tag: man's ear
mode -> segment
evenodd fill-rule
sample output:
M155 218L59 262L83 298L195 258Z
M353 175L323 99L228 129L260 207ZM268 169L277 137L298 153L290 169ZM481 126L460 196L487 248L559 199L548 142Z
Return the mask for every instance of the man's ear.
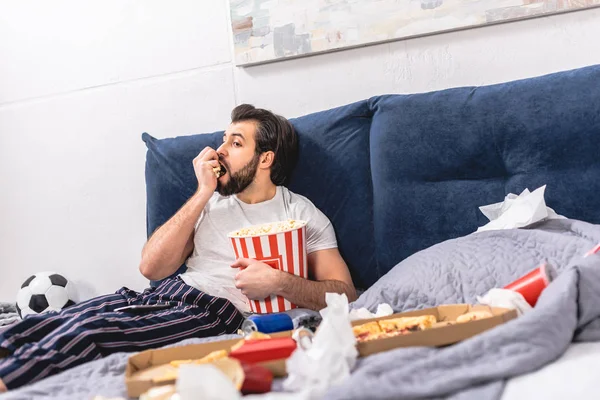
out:
M263 153L262 153L260 157L260 159L259 168L264 169L270 168L272 165L274 161L274 157L275 155L273 151L267 151Z

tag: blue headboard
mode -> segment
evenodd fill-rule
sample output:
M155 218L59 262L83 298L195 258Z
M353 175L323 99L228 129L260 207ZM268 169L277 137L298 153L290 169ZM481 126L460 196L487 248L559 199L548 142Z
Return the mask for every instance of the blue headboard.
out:
M289 189L308 197L332 220L337 233L340 250L350 267L356 286L367 288L404 258L435 243L471 233L488 221L478 210L478 206L501 201L508 192L519 193L525 188L533 189L546 184L546 203L560 214L598 224L600 220L600 65L492 86L458 88L422 94L381 96L291 120L299 133L300 156ZM217 146L222 139L222 131L211 134L186 136L160 140L143 135L148 148L146 168L148 234L152 232L172 215L197 188L191 161L204 146Z

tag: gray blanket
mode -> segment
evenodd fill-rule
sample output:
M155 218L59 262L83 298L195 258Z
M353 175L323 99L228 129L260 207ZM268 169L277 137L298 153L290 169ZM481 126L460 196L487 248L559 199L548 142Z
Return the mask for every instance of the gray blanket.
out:
M491 288L504 286L535 267L545 258L562 273L544 293L533 311L522 317L456 345L440 349L424 348L400 349L371 356L359 361L351 379L340 386L332 388L325 398L340 399L390 399L413 398L493 399L501 395L505 379L534 370L558 358L573 340L600 340L600 255L581 259L583 253L600 241L600 226L569 220L555 220L541 223L529 229L484 232L445 242L418 253L402 262L359 298L352 307L367 307L374 310L379 303L388 302L398 311L449 303L470 302ZM0 400L19 399L91 399L93 395L126 396L123 375L128 354L119 353L78 367L2 396ZM197 343L207 339L193 339L182 343Z
M600 341L600 256L580 257L600 240L600 226L571 220L555 220L539 224L535 229L485 232L442 243L407 259L360 297L353 307L366 307L374 310L381 301L388 301L397 311L445 303L470 302L491 288L504 286L533 268L546 258L561 274L543 293L533 311L517 319L458 344L443 348L406 348L379 354L360 360L352 378L343 385L331 389L326 399L390 399L435 398L470 399L497 399L502 395L505 379L537 369L561 356L572 341Z
M4 327L14 323L21 319L18 314L15 304L11 303L6 303L0 302L0 331Z

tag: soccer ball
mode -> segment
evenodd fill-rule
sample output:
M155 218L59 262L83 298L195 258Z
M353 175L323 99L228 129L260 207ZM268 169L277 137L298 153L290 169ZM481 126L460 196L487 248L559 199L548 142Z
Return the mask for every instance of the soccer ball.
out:
M58 273L52 272L41 272L31 276L22 284L17 296L17 311L22 318L30 314L38 314L47 311L59 311L66 307L75 304L76 300L76 296L74 284Z

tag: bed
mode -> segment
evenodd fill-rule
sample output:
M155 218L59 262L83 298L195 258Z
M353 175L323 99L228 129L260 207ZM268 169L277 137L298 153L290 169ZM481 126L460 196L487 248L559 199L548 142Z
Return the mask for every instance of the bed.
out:
M591 342L589 343L576 343L571 345L559 359L531 373L516 377L507 382L503 395L502 400L532 399L537 398L549 400L556 400L568 398L583 399L589 399L596 398L598 394L597 378L594 372L600 370L600 342Z
M289 186L291 190L309 197L331 220L336 229L340 251L348 264L356 286L365 291L352 306L373 309L383 301L400 311L455 302L471 302L491 288L502 287L546 260L561 272L531 313L456 345L440 349L422 348L400 349L361 359L350 380L329 390L325 399L398 398L515 399L537 394L573 393L573 382L581 382L577 389L583 399L591 395L595 361L590 352L600 352L600 309L600 256L582 257L600 238L600 65L491 86L458 88L422 94L380 96L292 120L299 136L300 159ZM222 139L222 131L159 140L146 133L142 136L146 144L147 229L149 234L174 214L195 189L191 160L205 146L216 147ZM0 399L39 398L79 399L97 395L124 396L123 370L127 354L116 354L7 394ZM567 219L545 220L524 229L474 232L487 221L477 207L502 201L506 194L539 187L546 184L546 203Z

